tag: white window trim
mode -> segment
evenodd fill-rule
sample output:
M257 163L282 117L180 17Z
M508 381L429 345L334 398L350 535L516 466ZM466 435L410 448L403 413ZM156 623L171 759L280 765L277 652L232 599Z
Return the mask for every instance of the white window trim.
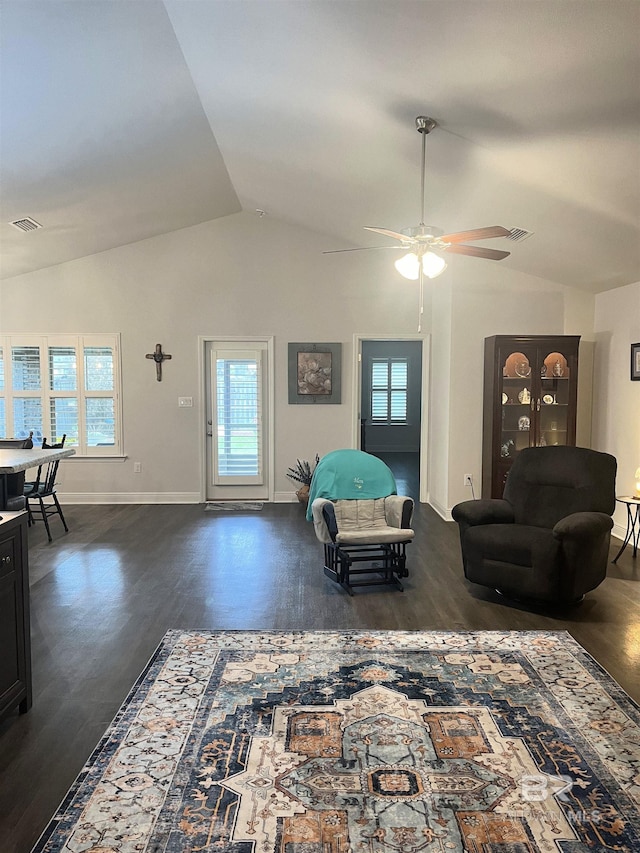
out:
M43 435L50 439L50 399L58 397L76 397L78 401L78 421L79 441L74 459L124 459L123 442L121 368L121 333L99 334L32 334L8 333L0 337L0 345L3 351L4 367L4 385L0 390L0 395L5 401L6 432L13 431L13 397L30 397L42 400ZM114 399L114 445L97 446L84 444L85 400L106 397ZM84 386L84 348L106 346L113 348L114 391L85 391ZM41 389L34 391L14 391L12 385L12 361L11 354L13 346L38 347L40 351ZM77 387L75 391L54 390L50 389L48 350L50 346L72 346L76 348L77 368Z

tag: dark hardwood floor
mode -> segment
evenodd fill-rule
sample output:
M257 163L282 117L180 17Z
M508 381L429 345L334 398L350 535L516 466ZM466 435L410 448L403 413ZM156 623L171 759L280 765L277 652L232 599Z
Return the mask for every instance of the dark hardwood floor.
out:
M384 461L391 470L393 472L397 487L397 493L406 496L412 497L416 503L419 501L419 462L420 456L418 452L414 453L402 452L391 452L389 453L376 453L372 454Z
M427 505L417 505L414 521L416 540L407 550L410 573L403 593L381 587L361 588L351 598L322 572L322 549L299 504L272 504L257 512L208 512L201 506L65 506L70 531L66 536L55 518L52 522L53 543L48 543L41 523L30 530L30 554L34 703L28 715L12 715L0 724L0 852L27 853L32 847L167 629L430 629L567 630L636 700L640 702L640 563L628 549L616 565L609 565L609 578L580 605L563 613L542 613L509 604L492 591L468 584L462 574L456 525L445 522Z

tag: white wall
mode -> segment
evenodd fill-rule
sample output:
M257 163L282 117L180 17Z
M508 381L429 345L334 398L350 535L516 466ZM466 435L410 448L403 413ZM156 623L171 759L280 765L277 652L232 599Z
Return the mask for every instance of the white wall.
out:
M448 418L439 429L437 450L432 464L439 466L437 481L434 470L433 504L445 518L450 518L450 509L458 502L472 497L471 489L464 486L464 475L473 474L475 497L481 496L484 339L495 334L578 334L588 339L592 337L593 295L562 287L532 276L515 272L495 264L486 264L465 258L453 271L450 266L447 272L450 304L443 309L450 314L450 327L438 321L434 310L433 345L434 349L433 404L434 414L441 402L448 401ZM583 418L588 428L591 416L589 388L585 388L583 395ZM445 467L441 459L445 437L448 444ZM584 373L590 380L591 364L588 358ZM435 354L441 354L437 367ZM583 442L588 443L582 430Z
M398 276L384 251L323 255L322 250L336 248L333 240L275 220L242 213L26 275L0 283L0 332L122 332L125 462L68 460L61 466L62 490L67 500L148 501L198 501L201 494L203 394L199 378L198 336L274 335L276 371L275 450L276 496L293 496L295 490L285 473L298 457L306 460L352 443L353 334L388 337L416 334L418 317L417 285ZM428 490L430 502L447 518L453 504L470 496L462 475L472 471L479 495L482 417L482 366L484 337L500 333L571 333L593 338L593 297L489 262L455 256L442 276L427 284L423 333L431 335L431 380L429 408ZM287 344L291 341L335 341L343 343L341 406L294 406L287 403ZM160 342L173 359L163 365L163 382L155 381L155 365L144 357ZM193 396L194 408L178 408L177 396ZM133 461L142 462L142 474L133 474Z
M126 461L120 462L68 460L60 467L61 489L67 500L83 500L98 495L109 501L193 501L200 499L202 403L203 389L199 386L198 335L275 335L276 420L275 491L293 495L295 487L284 475L297 458L312 459L335 448L351 446L351 373L353 332L381 335L415 333L417 320L416 284L400 278L384 253L371 252L323 255L322 250L335 247L332 240L268 218L238 214L2 282L0 293L0 330L6 332L122 332L123 400ZM291 341L335 341L343 343L342 405L296 406L287 403L287 343ZM163 382L156 382L155 365L144 357L159 343L173 358L163 365ZM177 396L192 396L194 408L178 408ZM133 474L133 461L142 462L142 474Z
M441 276L428 285L428 296L427 303L430 307L431 327L430 392L428 490L429 503L445 518L450 508L448 502L448 469L450 462L450 443L449 439L450 421L451 373L451 326L452 292L451 281Z
M640 282L597 295L595 301L595 350L593 426L593 448L613 454L618 459L617 494L633 494L635 470L640 466L640 382L630 381L630 344L640 342ZM620 505L614 517L614 534L623 538L626 530L626 509Z

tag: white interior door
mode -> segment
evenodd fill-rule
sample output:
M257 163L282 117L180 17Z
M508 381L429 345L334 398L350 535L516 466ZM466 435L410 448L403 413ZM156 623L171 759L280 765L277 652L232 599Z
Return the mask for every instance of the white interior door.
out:
M222 339L207 342L205 348L206 407L207 414L206 461L206 500L243 499L270 499L272 457L271 440L272 409L271 402L271 347L269 339L252 340Z

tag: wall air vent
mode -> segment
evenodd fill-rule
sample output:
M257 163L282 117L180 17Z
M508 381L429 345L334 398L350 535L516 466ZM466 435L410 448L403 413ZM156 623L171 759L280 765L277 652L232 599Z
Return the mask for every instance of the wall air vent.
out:
M42 228L42 225L33 219L29 217L25 217L11 222L10 224L17 229L21 231L26 232L36 230Z
M528 238L534 233L520 228L511 228L509 236L504 238L516 242L521 242Z

